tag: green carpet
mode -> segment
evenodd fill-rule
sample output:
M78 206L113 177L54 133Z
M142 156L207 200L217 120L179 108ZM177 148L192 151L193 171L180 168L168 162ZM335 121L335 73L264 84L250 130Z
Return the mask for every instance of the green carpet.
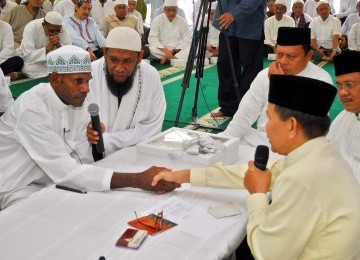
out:
M216 126L220 124L225 129L231 118L224 118L212 119L210 112L218 108L217 92L218 84L217 70L215 65L210 65L204 67L204 75L199 81L199 90L197 108L198 118L200 118L201 125L209 125ZM163 130L173 127L175 122L176 116L180 106L180 98L183 91L182 83L184 74L184 68L171 67L168 65L162 65L152 60L151 63L159 72L162 81L167 102L167 107L165 116L165 120L163 124ZM178 125L180 127L184 127L192 123L192 109L194 105L195 96L195 92L198 80L194 77L195 66L191 77L189 87L184 90L185 94ZM41 82L48 82L48 77L36 79L23 79L12 82L10 88L14 98L17 98L20 94ZM337 96L329 112L332 121L343 109L343 107ZM334 67L332 63L323 62L318 65L325 69L332 77L335 83ZM264 67L266 67L272 62L264 59Z

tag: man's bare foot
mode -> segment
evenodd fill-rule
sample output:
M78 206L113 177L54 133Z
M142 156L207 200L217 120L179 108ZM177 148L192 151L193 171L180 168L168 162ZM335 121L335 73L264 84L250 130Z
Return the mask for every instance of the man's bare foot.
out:
M164 64L169 62L169 60L165 58L161 58L163 59L160 59L159 63L160 61L160 64Z
M18 79L18 78L22 76L22 73L20 72L12 72L8 74L5 76L9 76L11 79L12 80Z
M216 117L223 117L224 116L223 111L222 113L219 109L218 111L212 113L213 116Z

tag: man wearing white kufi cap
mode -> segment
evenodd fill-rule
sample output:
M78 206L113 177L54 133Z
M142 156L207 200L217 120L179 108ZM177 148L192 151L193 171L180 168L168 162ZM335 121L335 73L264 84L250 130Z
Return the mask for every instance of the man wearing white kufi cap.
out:
M190 48L191 42L191 36L190 32L189 27L186 21L177 15L178 9L178 4L177 0L165 0L164 5L164 13L156 17L152 22L148 39L150 47L150 52L155 58L159 59L161 64L167 63L172 59L176 59L187 60Z
M113 28L121 26L125 26L133 29L139 32L140 34L140 25L139 20L137 17L133 15L128 13L128 0L118 0L114 1L114 8L115 14L111 14L105 17L103 25L103 33L106 38L108 34Z
M47 75L46 68L46 55L52 51L64 45L70 45L72 42L66 28L62 23L62 17L59 13L51 11L46 14L45 18L32 21L25 26L23 37L23 40L20 47L17 51L24 59L24 66L22 71L27 77L34 78L44 77Z
M95 20L100 31L101 32L103 32L103 23L106 16L115 13L114 8L114 1L110 0L96 0L92 2L92 4L91 17Z
M283 27L295 27L295 23L293 19L285 14L287 9L285 0L276 0L275 4L274 5L274 15L270 17L265 20L264 29L265 33L264 48L264 56L267 57L269 53L274 53L274 50L276 45L278 30L278 28Z
M105 191L111 188L132 187L158 191L166 191L173 190L177 185L164 183L160 186L155 188L151 187L149 181L159 170L155 167L138 174L128 174L118 173L111 169L85 164L93 161L88 159L87 149L90 145L85 137L86 125L90 117L87 111L87 104L86 97L89 90L89 84L92 68L89 53L76 46L68 45L51 52L47 57L47 61L50 83L41 83L21 95L15 102L3 115L0 119L0 209L10 206L33 193L53 183L93 191Z
M304 13L304 1L302 0L294 0L293 3L292 7L292 11L290 11L286 14L289 16L293 18L295 22L295 27L302 28L308 27L311 21L313 20L308 14Z
M161 130L166 108L166 103L162 86L159 75L156 69L147 63L141 61L143 53L141 49L141 40L139 35L135 30L125 27L116 27L110 31L105 43L104 57L97 61L93 62L92 80L90 82L91 91L89 95L89 101L99 104L100 110L100 118L106 130L103 135L105 149L106 153L111 153L122 148L136 144L160 132ZM92 130L90 123L88 133L88 138L94 145L98 138L96 133Z
M335 55L340 52L339 43L339 38L341 34L341 23L339 19L331 15L330 14L331 10L328 2L324 0L320 0L316 5L316 9L319 16L312 21L309 26L311 29L311 46L314 51L313 60L319 60L332 61Z
M154 18L163 13L164 11L164 6L162 6L158 8L154 11L154 15L153 19ZM187 21L186 15L184 10L183 9L179 7L178 10L178 15L182 17L183 19ZM166 1L164 0L163 0L164 2Z

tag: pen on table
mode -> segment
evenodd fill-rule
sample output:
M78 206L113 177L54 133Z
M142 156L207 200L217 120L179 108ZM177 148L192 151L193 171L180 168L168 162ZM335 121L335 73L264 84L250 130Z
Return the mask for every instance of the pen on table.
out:
M79 193L86 194L87 192L88 191L74 188L61 185L56 185L55 187L59 189L70 191Z

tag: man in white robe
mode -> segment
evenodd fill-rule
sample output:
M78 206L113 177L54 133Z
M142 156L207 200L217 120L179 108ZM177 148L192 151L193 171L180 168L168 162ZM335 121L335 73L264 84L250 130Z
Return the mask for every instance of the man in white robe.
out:
M150 52L155 58L159 59L161 64L168 63L172 59L187 60L189 54L191 43L191 35L188 24L184 19L177 15L178 8L178 4L177 0L165 0L164 5L164 13L156 17L152 22L148 39Z
M10 105L14 103L14 102L11 91L10 90L8 84L2 71L0 67L0 118L2 115Z
M166 108L166 103L162 85L157 70L146 62L141 62L143 51L141 51L141 40L139 34L133 29L126 27L117 27L111 30L106 40L104 57L99 60L92 63L93 69L90 84L91 91L88 98L90 102L94 102L98 104L100 108L100 119L103 124L105 131L103 135L105 150L105 154L109 154L122 148L136 144L160 132L161 130ZM88 133L89 141L95 145L97 142L97 132L93 131L90 123Z
M75 10L76 0L64 0L59 3L58 3L53 7L53 11L60 13L62 16L63 17L73 14Z
M11 2L7 0L0 0L0 19L2 19L2 17L14 7L18 5L17 4L13 2Z
M338 90L338 96L345 108L334 120L331 125L327 136L335 145L339 150L342 155L351 167L355 176L360 185L360 62L359 64L360 56L360 52L356 51L344 52L340 55L335 57L334 63L336 79L336 83Z
M323 69L310 62L312 55L312 51L310 45L310 28L293 28L281 27L279 29L276 50L276 60L267 68L261 71L254 80L240 103L239 107L232 120L224 132L220 133L224 135L242 138L244 143L252 145L267 144L267 139L265 136L265 125L267 120L266 109L267 99L269 88L269 75L276 74L295 75L314 78L328 83L332 84L332 80L329 74ZM257 121L257 130L251 127Z
M46 55L52 51L64 45L71 45L71 39L66 28L62 23L62 17L59 13L51 11L46 14L45 18L35 20L26 25L24 29L23 40L17 52L24 58L24 65L22 71L28 78L38 78L47 76L46 65Z
M76 46L68 45L49 53L47 62L50 79L50 83L41 83L21 95L10 108L9 107L0 119L0 210L16 203L33 193L53 183L91 191L104 191L114 188L129 187L160 191L169 191L174 189L176 185L165 183L160 187L154 189L149 182L159 169L154 167L137 174L118 173L111 169L94 166L86 163L94 162L86 160L88 143L86 136L86 125L89 119L87 108L86 96L89 91L89 81L91 77L91 62L88 52Z
M101 33L102 32L103 34L103 23L106 16L110 15L115 13L114 8L114 1L108 0L96 0L92 2L92 6L93 6L91 13L91 17L94 18Z

